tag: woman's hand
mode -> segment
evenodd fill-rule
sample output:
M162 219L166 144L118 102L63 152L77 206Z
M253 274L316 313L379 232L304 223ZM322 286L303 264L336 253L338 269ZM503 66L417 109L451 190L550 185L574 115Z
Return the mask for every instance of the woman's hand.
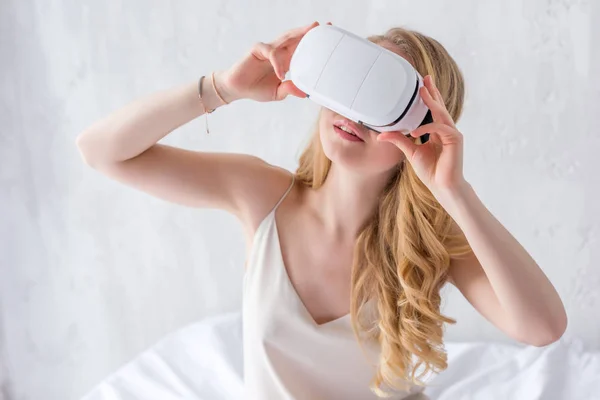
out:
M289 95L305 98L306 94L296 87L290 80L284 81L285 75L289 68L292 56L299 42L308 31L320 24L315 22L310 25L290 30L271 43L258 42L252 48L248 54L226 71L220 72L214 76L220 91L225 100L230 101L241 99L250 99L261 102L276 101L282 100Z
M463 174L463 135L457 130L453 120L446 108L441 95L434 83L432 77L429 75L424 78L424 86L420 90L420 94L431 113L434 122L419 127L410 133L414 139L430 132L430 140L424 144L419 145L399 131L381 133L376 139L394 144L403 152L418 176L434 195L438 193L444 193L459 187L466 183Z

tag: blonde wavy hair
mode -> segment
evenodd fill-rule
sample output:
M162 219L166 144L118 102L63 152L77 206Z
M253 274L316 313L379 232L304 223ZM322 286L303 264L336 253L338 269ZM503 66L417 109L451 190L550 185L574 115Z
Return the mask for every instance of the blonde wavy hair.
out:
M408 381L424 386L422 379L430 373L437 373L447 368L447 358L443 343L443 324L456 322L440 313L441 296L440 291L446 282L451 259L469 254L471 250L464 236L453 228L453 220L417 176L408 162L403 162L381 194L378 207L359 235L355 246L351 280L352 284L350 310L353 330L362 347L362 340L377 340L381 349L376 373L370 384L371 390L380 397L387 397L387 393L381 390L382 383L397 389L407 389ZM464 94L463 76L455 62L439 42L418 32L398 27L387 30L386 34L369 36L368 40L378 44L385 42L394 44L400 54L412 64L422 76L432 75L450 114L456 122L462 113ZM300 157L296 176L299 181L315 189L319 188L327 177L331 162L324 153L317 128L311 141ZM361 314L367 311L365 305L370 299L374 300L376 317L370 324L359 323ZM367 333L367 337L361 340L361 333Z

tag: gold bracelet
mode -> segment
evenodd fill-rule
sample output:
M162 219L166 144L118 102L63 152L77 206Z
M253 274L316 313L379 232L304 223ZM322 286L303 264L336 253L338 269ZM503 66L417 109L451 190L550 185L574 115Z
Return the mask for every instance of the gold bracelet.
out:
M220 94L217 89L215 83L214 74L214 70L211 74L211 79L213 88L215 92L221 101L225 104L229 104Z
M202 83L205 76L201 76L199 80L198 87L198 95L199 99L204 111L205 117L205 125L206 133L209 134L208 121L208 119L207 114L211 113L216 109L207 109L202 97Z
M199 80L198 87L198 95L199 99L204 111L205 115L205 121L206 133L209 134L208 121L207 114L212 113L216 109L207 109L207 108L202 97L202 84L205 76L201 76ZM211 74L211 80L213 88L216 94L219 98L224 104L229 104L221 95L218 91L216 87L214 76L214 70Z

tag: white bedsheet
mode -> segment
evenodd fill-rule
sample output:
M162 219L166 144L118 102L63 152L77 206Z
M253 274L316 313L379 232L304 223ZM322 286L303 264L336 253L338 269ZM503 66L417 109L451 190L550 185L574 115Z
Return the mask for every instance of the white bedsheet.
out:
M536 399L553 400L600 400L600 352L585 352L580 342L562 340L546 348L520 347L503 344L465 343L446 343L449 359L449 368L433 380L425 392L428 399L451 400L471 399L492 400L532 400ZM241 316L238 312L209 318L181 329L166 337L108 377L81 400L206 400L243 399L242 340Z

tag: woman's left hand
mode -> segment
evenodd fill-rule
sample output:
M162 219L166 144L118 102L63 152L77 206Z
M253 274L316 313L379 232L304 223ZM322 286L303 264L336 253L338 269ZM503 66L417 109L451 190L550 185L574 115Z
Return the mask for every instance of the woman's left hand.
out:
M433 194L445 192L458 188L465 183L463 172L463 135L457 129L453 120L445 106L443 99L431 76L427 75L424 79L424 85L420 90L420 94L424 102L431 111L433 122L419 127L410 133L413 138L417 138L427 133L431 134L428 142L419 145L399 131L384 132L377 136L379 141L387 141L397 146L405 155L406 159L412 166L418 176Z

